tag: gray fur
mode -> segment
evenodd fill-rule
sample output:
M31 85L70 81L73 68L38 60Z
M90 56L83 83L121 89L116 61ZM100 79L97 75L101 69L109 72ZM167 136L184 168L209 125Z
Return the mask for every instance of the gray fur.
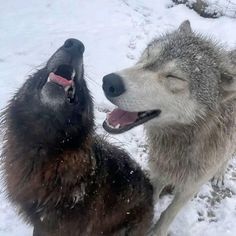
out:
M127 91L121 96L109 99L120 108L129 111L139 111L161 109L161 115L146 123L145 128L148 139L150 157L149 162L152 182L156 190L155 200L158 200L161 190L167 185L171 184L175 186L175 196L173 201L170 205L162 214L156 225L151 230L150 235L161 236L166 236L169 225L188 200L192 198L202 185L214 176L221 176L222 169L226 166L227 161L231 158L236 148L235 140L236 136L235 122L236 112L236 51L228 52L207 38L193 32L188 21L181 24L179 29L154 40L148 45L137 64L130 68L117 72L122 78Z

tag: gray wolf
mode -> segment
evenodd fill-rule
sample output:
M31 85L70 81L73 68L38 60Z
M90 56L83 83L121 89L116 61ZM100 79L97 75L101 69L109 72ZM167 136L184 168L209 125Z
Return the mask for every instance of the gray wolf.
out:
M16 205L24 218L34 226L34 236L96 236L101 235L128 236L145 236L152 221L153 213L152 198L153 194L152 185L141 169L123 150L108 143L102 138L96 136L94 128L93 102L85 81L83 67L83 57L84 47L83 43L75 39L69 39L51 57L44 68L39 70L28 79L11 100L3 114L2 121L5 132L3 154L3 167L5 174L6 189L10 200Z
M159 220L152 229L150 235L166 236L169 226L177 214L188 200L192 198L202 185L213 177L219 180L228 161L232 156L236 147L235 137L236 97L236 51L227 51L209 39L192 31L189 21L185 21L174 31L155 39L147 46L138 62L132 67L104 76L103 81L103 87L106 97L114 104L118 106L115 110L108 114L103 126L109 133L121 133L143 123L146 131L149 150L149 163L151 179L155 190L154 198L156 202L162 190L166 185L173 185L175 189L175 195L173 201L161 215Z

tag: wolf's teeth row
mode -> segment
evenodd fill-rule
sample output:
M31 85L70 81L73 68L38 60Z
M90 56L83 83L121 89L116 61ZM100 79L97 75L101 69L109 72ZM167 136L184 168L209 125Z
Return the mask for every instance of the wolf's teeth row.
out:
M142 113L138 116L141 118L145 117L147 113L145 112Z
M106 115L106 121L107 125L111 128L119 129L121 126L121 124L118 124L115 126L109 124L108 119L110 118L111 114L111 112L108 112Z
M67 86L64 88L66 92L71 88L72 88L74 92L75 88L75 85L73 81L72 84Z
M154 111L146 111L148 112L143 112L139 114L139 118L143 118L143 117L151 115L153 112Z
M110 119L111 114L109 111L106 115L106 122L107 126L109 126L111 128L115 129L119 129L121 126L121 124L117 124L116 126L111 125L108 121L109 117ZM152 111L146 111L148 112L143 112L139 114L139 118L144 118L152 114L154 112Z
M106 119L106 123L108 127L109 125L109 127L115 129L113 128L118 129L122 126L119 124L118 124L115 126L114 126L110 124L109 123Z
M74 99L75 95L75 87L73 83L72 86L67 86L65 89L65 91L70 102L71 99ZM69 89L72 88L72 90Z

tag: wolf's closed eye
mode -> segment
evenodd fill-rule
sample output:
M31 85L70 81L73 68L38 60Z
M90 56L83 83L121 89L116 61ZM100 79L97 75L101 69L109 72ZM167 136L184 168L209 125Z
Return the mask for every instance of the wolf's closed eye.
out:
M176 75L169 74L165 77L169 78L178 79L179 80L186 81L184 78Z

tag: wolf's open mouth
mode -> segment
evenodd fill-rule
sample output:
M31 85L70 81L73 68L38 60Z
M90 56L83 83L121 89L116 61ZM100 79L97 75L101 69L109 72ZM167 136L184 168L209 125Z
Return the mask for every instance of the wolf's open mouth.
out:
M116 108L111 112L107 114L107 119L104 121L103 126L106 131L113 134L117 134L122 133L129 130L150 120L158 116L161 112L160 110L154 110L142 112L129 112Z
M48 82L51 82L63 87L65 91L68 102L72 103L74 102L75 94L75 84L74 80L76 75L75 69L72 66L68 65L59 65L55 71L50 73L48 78Z

